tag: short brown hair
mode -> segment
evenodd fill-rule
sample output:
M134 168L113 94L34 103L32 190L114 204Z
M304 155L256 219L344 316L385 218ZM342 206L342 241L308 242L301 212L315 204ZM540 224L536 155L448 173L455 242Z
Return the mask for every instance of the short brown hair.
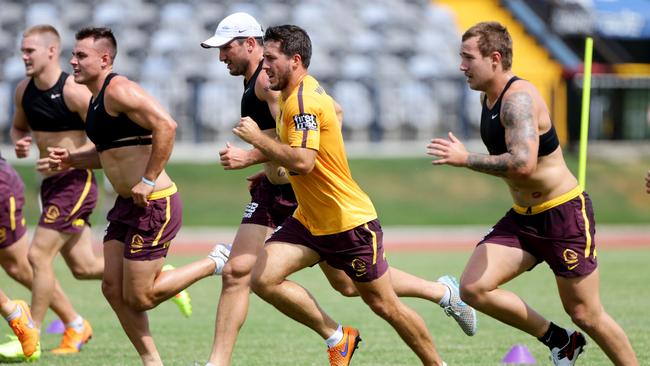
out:
M111 29L107 27L89 27L79 30L75 35L75 39L79 41L88 38L93 38L94 41L100 40L104 40L108 42L109 46L109 53L111 57L111 61L115 59L117 52L117 42L113 33Z
M471 27L463 34L462 39L463 42L472 37L478 37L478 48L484 58L494 52L500 53L502 66L504 70L510 70L512 66L512 59L513 55L512 46L512 39L506 27L497 22L481 22Z
M280 43L279 49L282 54L290 57L296 54L300 55L304 68L309 68L312 52L312 46L310 38L305 30L295 25L281 25L279 26L269 27L266 31L264 37L264 42L271 41Z

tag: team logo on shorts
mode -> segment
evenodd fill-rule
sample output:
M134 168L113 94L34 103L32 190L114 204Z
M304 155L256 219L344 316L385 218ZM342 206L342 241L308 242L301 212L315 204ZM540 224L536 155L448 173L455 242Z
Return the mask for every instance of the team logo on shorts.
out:
M246 206L245 211L243 215L243 218L251 218L256 209L259 205L259 204L255 202L251 202Z
M293 116L293 120L295 124L295 129L298 131L306 131L310 130L314 131L318 129L318 125L317 120L315 115L309 114L300 114Z
M4 243L6 240L7 239L6 228L2 227L1 229L0 227L0 244Z
M578 259L578 255L574 250L570 249L565 249L563 252L563 259L569 270L573 270L575 268L579 265Z
M141 251L144 245L144 240L142 236L138 234L134 234L132 238L131 243L131 247L130 251L132 255Z
M56 220L60 215L60 212L57 206L51 205L45 211L44 223L54 223Z
M360 277L365 275L367 271L366 263L362 260L358 258L355 258L351 263L351 265L357 277Z

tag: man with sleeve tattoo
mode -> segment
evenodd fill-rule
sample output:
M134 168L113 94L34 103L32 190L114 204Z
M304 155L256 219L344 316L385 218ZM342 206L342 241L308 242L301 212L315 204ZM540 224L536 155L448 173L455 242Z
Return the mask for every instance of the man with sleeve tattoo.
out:
M484 22L471 27L462 37L460 70L464 73L471 88L482 92L481 136L490 155L468 152L462 143L450 132L447 139L434 138L427 147L427 153L437 158L432 164L463 167L502 178L507 184L514 202L513 206L477 245L461 277L461 298L479 311L534 336L549 347L554 365L574 365L586 342L580 332L559 327L532 309L518 295L498 287L543 261L547 262L554 273L563 306L574 322L592 338L616 365L639 365L625 332L604 310L599 297L599 273L597 267L595 240L595 224L591 201L567 167L546 105L536 88L530 83L515 76L511 71L512 55L512 41L506 28L496 22Z

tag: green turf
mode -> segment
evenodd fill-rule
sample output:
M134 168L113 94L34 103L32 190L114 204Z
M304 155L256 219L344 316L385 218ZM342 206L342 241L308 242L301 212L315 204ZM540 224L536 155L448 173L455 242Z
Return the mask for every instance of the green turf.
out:
M444 166L432 166L428 158L405 158L401 159L351 159L350 163L354 178L373 200L383 225L434 225L493 224L512 204L505 184L501 179L467 170ZM218 164L180 164L173 163L166 168L179 187L184 204L184 226L238 226L245 205L251 200L246 188L245 178L257 171L253 167L242 171L224 171ZM587 177L587 190L593 199L597 223L602 224L647 224L650 220L650 196L645 193L643 177L650 165L650 161L630 161L624 164L609 162L593 158L589 162ZM36 174L31 166L17 166L26 183L27 199L25 210L29 225L33 226L37 219ZM101 195L100 209L93 215L92 222L97 225L104 225L105 212L112 204L113 198ZM576 160L571 155L567 159L571 168L576 171Z
M308 329L290 320L265 303L253 297L248 321L243 328L235 350L233 366L326 365L327 360L323 341ZM626 330L636 350L642 365L650 364L650 317L646 316L650 303L650 293L647 286L647 264L650 260L650 250L621 251L601 250L599 254L602 282L601 295L605 308ZM519 343L526 345L540 365L549 364L545 348L533 338L481 315L479 333L471 338L465 336L450 318L445 317L437 306L420 299L406 299L407 303L423 316L444 359L451 365L500 365L500 360L512 345ZM193 366L195 361L202 366L208 356L212 340L215 311L220 287L220 279L207 277L189 289L194 307L194 316L184 320L173 303L164 303L150 313L153 333L166 366ZM332 291L318 268L301 271L292 278L310 289L326 311L339 321L360 328L363 341L354 358L353 366L383 366L418 365L418 361L387 324L376 316L358 298L345 298ZM91 321L96 334L81 354L66 357L44 356L39 364L51 366L68 365L139 365L138 356L123 333L113 313L101 295L99 282L81 282L73 279L61 261L57 261L56 269L63 286L79 311ZM559 302L552 275L544 264L505 286L520 294L535 308L552 320L567 327L570 323ZM395 266L431 280L444 273L460 274L469 254L465 252L424 252L420 253L396 253L389 255L389 262ZM594 366L611 364L591 340L579 364ZM0 277L3 289L13 298L28 298L28 292L6 277L3 272ZM55 347L60 339L58 335L44 334L43 345L46 350ZM175 266L187 263L193 258L178 256L169 259ZM48 313L46 324L54 318Z

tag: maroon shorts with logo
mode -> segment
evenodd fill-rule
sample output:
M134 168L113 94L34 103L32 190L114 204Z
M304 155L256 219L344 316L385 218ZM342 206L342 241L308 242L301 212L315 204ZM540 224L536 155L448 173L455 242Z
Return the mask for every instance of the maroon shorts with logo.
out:
M8 247L13 244L24 236L26 232L25 220L23 216L22 210L24 203L24 186L22 181L16 172L4 159L0 158L0 249Z
M521 249L533 255L539 262L546 261L556 276L571 278L584 276L594 271L597 267L595 240L595 223L591 201L587 193L582 193L576 197L564 203L539 213L527 215L519 213L512 209L498 222L479 244L487 243L498 244Z
M179 195L173 185L174 193L163 197L149 200L149 204L146 208L135 205L132 198L117 197L114 207L110 210L107 216L109 224L103 241L116 240L124 243L124 258L132 260L151 260L166 257L171 241L181 228L182 216L182 203Z
M241 223L244 224L256 224L272 228L275 228L283 223L287 217L291 216L297 207L297 202L291 184L274 185L265 176L253 183L250 189L251 201L246 208Z
M39 226L66 233L80 233L88 223L88 219L97 202L98 193L96 181L92 170L72 169L44 179L41 185L41 198L43 210L39 222Z
M318 236L312 235L306 227L291 215L266 242L282 242L303 245L315 251L331 266L343 270L355 282L369 282L379 278L387 271L388 267L383 248L383 232L377 219L344 232L335 234Z

